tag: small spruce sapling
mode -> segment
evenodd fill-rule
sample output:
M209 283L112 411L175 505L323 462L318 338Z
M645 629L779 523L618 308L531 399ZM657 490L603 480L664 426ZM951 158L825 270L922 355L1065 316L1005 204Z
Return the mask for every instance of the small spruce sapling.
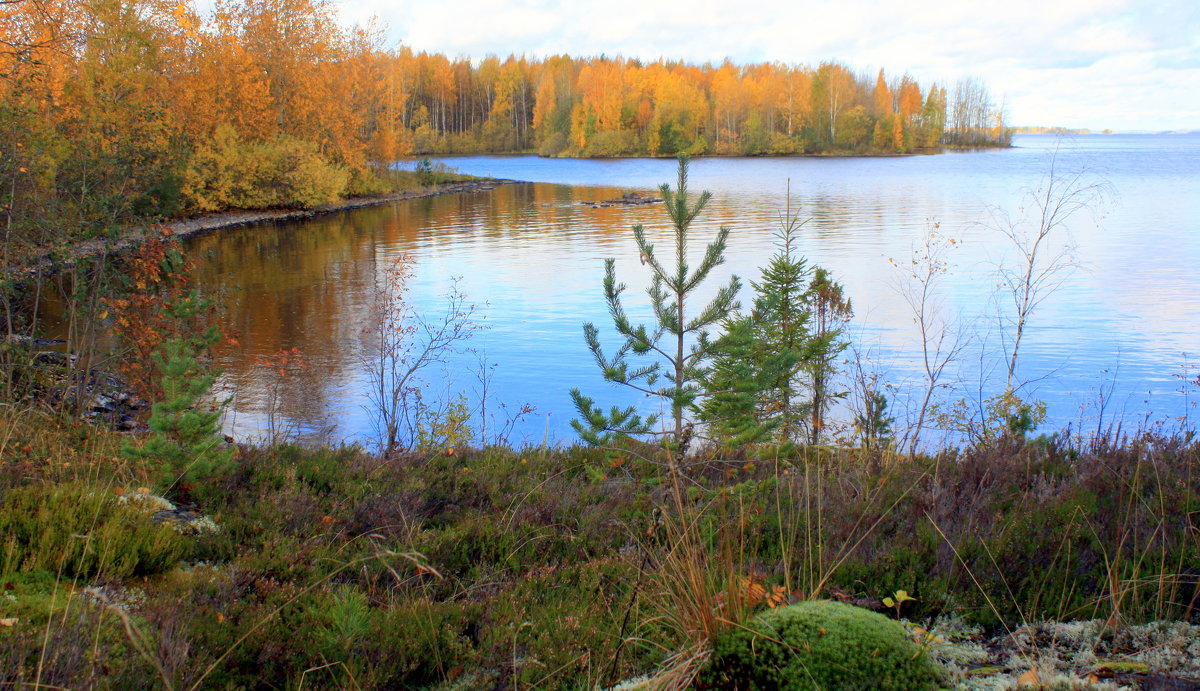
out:
M201 478L219 474L227 469L232 457L232 449L225 448L219 435L220 410L203 402L219 374L205 367L203 359L208 350L220 340L220 331L215 327L210 327L198 335L178 335L163 342L153 354L154 363L162 375L163 400L153 404L149 425L152 434L142 446L126 445L122 451L127 457L148 460L161 466L163 484L169 489L182 479L193 482ZM170 316L182 322L190 320L208 308L208 302L193 291L171 305L167 310Z
M780 417L764 413L764 400L778 378L777 372L791 368L794 360L790 352L771 352L767 350L761 324L754 315L736 315L726 320L724 332L717 342L718 350L706 374L704 385L708 394L700 406L700 420L705 423L706 435L730 450L767 440L779 426Z
M417 162L414 169L418 184L423 187L431 187L436 181L433 161L428 157L422 157Z
M812 336L810 356L806 363L811 385L811 397L809 433L809 444L819 444L826 422L826 413L832 402L845 396L847 392L831 391L832 380L837 371L836 360L849 344L842 337L846 323L854 316L851 300L845 296L842 285L833 279L827 270L817 267L814 272L805 297L812 315Z
M777 251L762 272L760 282L753 284L757 295L756 313L760 326L762 344L768 357L769 383L765 390L766 413L778 421L779 436L784 442L792 439L796 431L797 421L806 409L800 400L797 378L807 361L813 357L813 344L810 329L811 312L806 298L805 281L811 272L804 257L798 254L795 247L796 235L802 225L789 209L777 239Z
M854 428L863 447L868 450L879 448L886 445L892 441L894 417L887 412L888 402L886 395L874 388L870 388L861 393L861 409L854 414Z
M712 436L731 447L772 438L783 443L800 440L804 425L819 432L824 423L824 414L831 400L844 394L829 391L829 381L835 370L835 358L848 346L842 337L842 327L853 311L840 286L825 269L810 266L796 248L797 236L803 225L792 211L790 205L782 219L774 256L762 270L760 281L751 283L756 292L752 314L727 318L725 334L719 340L706 384L709 395L702 407L702 418ZM809 434L810 443L816 443L818 433Z
M809 311L806 301L806 284L810 271L805 260L795 249L796 236L803 224L791 211L790 206L782 219L776 252L762 272L760 282L751 282L756 294L753 312L729 318L706 382L710 395L702 407L701 416L711 436L731 447L763 441L774 435L784 442L793 437L799 419L807 408L800 404L798 379L813 346L808 329Z

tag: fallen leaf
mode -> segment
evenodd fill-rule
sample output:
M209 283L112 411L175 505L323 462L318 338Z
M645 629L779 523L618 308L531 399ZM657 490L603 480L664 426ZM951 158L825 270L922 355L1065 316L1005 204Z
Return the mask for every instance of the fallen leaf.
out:
M15 626L19 622L18 618L4 618L0 620L0 626L11 627Z

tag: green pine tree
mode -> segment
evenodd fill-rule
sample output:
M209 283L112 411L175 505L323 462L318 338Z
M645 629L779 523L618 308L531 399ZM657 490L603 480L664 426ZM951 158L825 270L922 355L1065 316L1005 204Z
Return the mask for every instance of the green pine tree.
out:
M617 332L625 341L609 358L603 353L595 324L584 324L585 338L606 379L663 401L671 408L671 418L662 432L673 442L679 455L686 451L684 440L688 416L705 393L703 385L706 368L718 350L720 339L710 339L709 330L723 323L738 307L736 296L741 284L736 276L718 290L716 296L698 311L688 311L688 299L722 261L730 229L722 226L695 270L691 270L687 258L688 231L712 195L704 192L691 204L687 188L688 161L680 156L676 190L665 184L659 188L674 230L674 262L668 266L661 262L640 223L632 229L642 259L652 270L652 280L647 290L655 317L653 328L630 323L620 297L627 286L616 281L614 259L605 260L604 294ZM581 418L571 424L585 442L602 445L622 436L654 434L658 416L641 417L634 407L612 409L606 413L575 388L570 393Z
M846 347L840 326L850 315L850 305L828 272L818 267L813 270L796 248L798 234L803 225L788 206L777 235L777 250L762 271L760 281L751 283L756 292L752 314L727 319L725 333L719 341L705 384L708 394L701 411L709 435L727 447L772 439L782 442L816 439L810 430L821 425L830 400L829 383L837 355Z

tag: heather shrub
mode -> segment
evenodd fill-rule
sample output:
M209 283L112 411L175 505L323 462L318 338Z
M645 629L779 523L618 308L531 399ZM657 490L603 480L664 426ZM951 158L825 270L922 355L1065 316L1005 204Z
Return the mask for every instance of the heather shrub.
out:
M154 671L131 648L116 618L99 605L75 597L70 606L35 617L21 616L15 625L0 627L0 688L53 688L57 689L134 688L148 688L147 680L153 679ZM10 608L5 614L14 614Z
M156 525L150 515L149 503L134 501L124 502L115 494L73 483L56 485L32 485L10 490L0 498L0 568L0 574L41 571L62 572L65 576L87 580L105 580L157 573L169 569L184 555L185 539L168 525Z

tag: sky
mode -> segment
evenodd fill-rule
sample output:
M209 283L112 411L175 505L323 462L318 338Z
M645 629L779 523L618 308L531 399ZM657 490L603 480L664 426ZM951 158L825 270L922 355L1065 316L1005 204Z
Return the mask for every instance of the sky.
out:
M365 23L374 17L381 21L392 44L459 57L523 55L622 56L647 60L666 58L701 63L732 59L735 63L772 62L811 64L833 59L873 76L881 67L891 76L908 72L925 86L934 81L944 85L969 75L984 80L995 100L1004 102L1010 124L1125 131L1200 130L1200 0L922 0L760 0L749 4L731 0L516 0L456 0L420 3L391 0L335 0L345 24Z

